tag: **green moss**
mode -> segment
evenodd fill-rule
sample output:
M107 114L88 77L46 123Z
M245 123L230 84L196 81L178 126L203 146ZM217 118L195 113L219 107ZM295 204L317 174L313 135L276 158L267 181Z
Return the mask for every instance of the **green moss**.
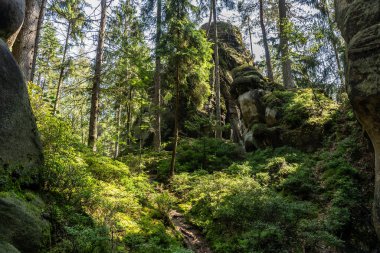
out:
M0 241L0 253L20 253L20 251L19 251L12 245L6 242L2 241Z
M0 217L2 217L2 222L0 222L0 239L11 244L23 252L38 252L48 245L50 232L48 222L42 219L43 205L42 201L38 200L36 196L28 194L28 200L20 197L20 195L12 192L2 192L0 199Z
M299 127L303 125L324 126L327 122L332 120L333 116L336 112L338 105L333 101L320 92L309 88L296 90L296 92L287 90L276 90L265 95L263 100L267 107L276 108L282 116L281 119L281 123L287 125L291 128Z

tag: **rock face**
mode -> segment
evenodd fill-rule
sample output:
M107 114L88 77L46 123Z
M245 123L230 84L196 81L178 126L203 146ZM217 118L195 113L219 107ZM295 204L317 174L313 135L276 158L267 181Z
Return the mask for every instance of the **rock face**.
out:
M3 39L8 39L19 27L23 18L24 13L22 9L24 6L24 1L16 0L0 0L0 13L10 14L0 16L0 32L2 39L0 39L0 135L0 169L11 167L21 167L26 169L39 164L42 160L42 151L33 114L31 109L26 86L19 68Z
M232 97L231 90L231 85L233 81L232 75L232 70L242 65L253 65L253 60L249 52L245 47L243 42L241 33L237 27L225 22L218 22L217 24L219 45L220 71L220 80L222 100L222 112L225 116L225 122L231 124L233 140L236 142L241 142L242 140L240 113L237 106L237 101ZM210 28L207 23L202 26L202 30L209 31L209 39L213 40L212 36L215 28L214 23L211 23Z
M242 65L232 71L234 80L231 85L231 93L233 98L237 100L244 124L243 125L243 140L246 151L253 151L260 148L287 146L295 147L307 151L312 151L321 146L324 134L328 127L328 123L332 118L336 104L322 93L313 89L286 90L281 86L266 79L252 66Z
M25 9L25 4L24 0L0 0L0 12L2 16L0 19L0 38L6 41L10 38L14 38L13 34L20 28L23 22Z
M14 195L0 198L0 215L1 219L0 226L0 253L2 247L6 248L8 253L12 252L35 253L40 252L41 248L45 245L49 235L49 224L41 218L41 210L39 206L41 202L38 204L25 201L17 199Z
M373 221L377 235L380 241L380 112L380 11L380 1L374 0L335 0L336 14L338 25L347 44L347 66L346 70L347 88L348 95L356 115L359 121L368 134L374 147L376 160L375 165L376 169L375 174L375 191L373 211Z

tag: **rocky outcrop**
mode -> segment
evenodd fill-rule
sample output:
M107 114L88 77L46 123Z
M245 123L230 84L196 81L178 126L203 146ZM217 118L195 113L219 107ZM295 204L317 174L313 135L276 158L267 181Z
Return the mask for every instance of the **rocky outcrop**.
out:
M255 67L244 65L236 68L232 71L234 80L231 86L231 93L233 98L237 100L244 124L243 131L243 138L246 151L251 151L269 147L292 146L307 151L313 151L322 145L323 137L335 111L336 105L333 101L325 96L322 92L311 89L287 90L283 87L264 78Z
M21 167L27 169L35 166L41 163L42 159L41 147L33 114L31 109L26 86L19 68L3 39L8 39L19 27L24 14L22 9L24 5L24 1L16 0L0 0L0 13L5 14L0 17L0 32L2 39L0 39L0 135L0 169L11 167Z
M22 25L25 13L25 4L24 0L0 0L0 11L1 15L0 21L1 19L0 26L0 38L7 42L10 47L12 46L16 36L17 36L17 32Z
M374 147L375 153L375 192L373 210L373 221L377 235L380 241L380 112L380 11L380 2L376 0L335 0L336 14L338 25L347 44L347 65L346 69L347 91L350 100L356 115L359 121L368 134Z
M48 222L41 218L42 214L42 201L33 196L35 199L30 201L30 202L19 199L15 196L0 197L0 215L1 219L0 226L0 253L3 246L7 251L7 253L13 252L38 253L47 242L49 237L49 226Z
M233 140L236 142L241 142L242 140L240 113L237 105L237 101L233 97L231 93L231 85L233 81L233 77L232 70L242 65L253 65L253 60L249 52L244 45L241 33L237 27L227 22L217 22L219 46L220 70L220 80L222 100L222 112L224 115L226 123L231 125ZM208 32L210 41L212 37L215 27L214 23L211 23L210 27L206 23L201 28Z

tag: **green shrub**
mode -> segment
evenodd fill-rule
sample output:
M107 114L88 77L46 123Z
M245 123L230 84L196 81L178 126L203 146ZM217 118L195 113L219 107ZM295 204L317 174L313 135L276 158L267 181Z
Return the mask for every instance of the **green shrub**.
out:
M301 252L317 242L326 246L333 246L340 245L340 241L325 229L323 222L318 220L318 210L316 205L306 201L295 201L259 184L251 176L235 175L230 175L220 172L214 172L213 174L201 175L190 175L185 173L175 176L172 185L173 189L182 197L183 204L180 205L191 221L205 230L207 236L216 252Z
M209 172L218 171L228 167L232 162L243 158L243 153L241 147L231 142L214 138L201 138L199 139L184 139L179 143L177 158L177 166L176 168L177 172L193 172L197 170L204 170Z

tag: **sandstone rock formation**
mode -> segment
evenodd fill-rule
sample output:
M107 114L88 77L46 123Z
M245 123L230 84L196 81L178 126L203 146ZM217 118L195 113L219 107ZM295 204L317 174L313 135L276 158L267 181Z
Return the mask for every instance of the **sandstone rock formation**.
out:
M246 151L252 151L257 149L270 147L289 146L298 148L307 151L313 151L322 145L322 140L334 113L337 105L330 99L325 96L322 92L311 89L287 90L283 87L266 79L260 74L256 68L252 66L243 65L232 70L233 76L233 81L231 85L231 89L232 99L237 99L243 122L243 140Z
M17 31L22 22L24 13L23 9L25 5L23 0L0 0L0 37L0 113L0 169L6 169L10 167L20 167L26 170L39 164L42 160L42 156L41 147L33 114L30 105L27 89L18 65L10 52L7 45L3 40L9 39L13 33Z
M0 215L1 219L0 226L0 253L1 251L1 247L7 247L7 253L14 252L36 253L40 252L43 246L45 245L49 235L49 226L48 222L41 218L41 214L43 206L42 200L36 199L30 202L19 199L15 196L0 197Z
M347 91L350 100L356 115L359 121L368 134L374 147L375 153L375 192L373 210L373 221L377 235L380 241L380 1L376 0L335 0L336 14L338 25L347 44L347 65L346 69Z
M25 11L25 4L24 0L0 0L0 10L1 16L0 21L1 19L0 26L0 38L8 42L8 45L11 47L17 35L17 32L23 23Z
M225 113L225 121L231 125L233 138L234 142L240 142L242 139L240 113L237 106L237 101L232 97L230 88L233 81L232 74L232 70L242 65L253 65L253 60L249 52L245 47L243 42L241 33L237 27L227 22L217 22L219 46L220 70L220 80L222 100L222 104L225 109L222 113ZM211 41L215 25L211 22L210 28L207 23L202 26L202 29L209 31L209 36Z

